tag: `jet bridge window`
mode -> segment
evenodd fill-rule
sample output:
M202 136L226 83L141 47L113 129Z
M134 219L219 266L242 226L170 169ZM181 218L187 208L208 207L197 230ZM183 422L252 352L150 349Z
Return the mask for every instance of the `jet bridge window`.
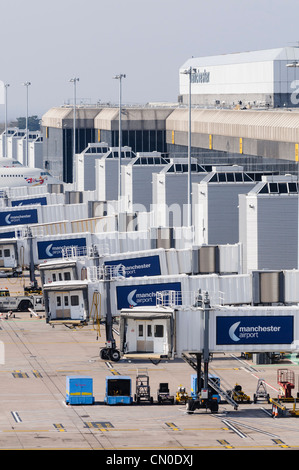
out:
M279 191L280 194L288 193L287 184L285 183L278 183Z
M268 186L268 184L265 184L261 190L258 192L261 194L265 193L269 193Z
M154 332L154 336L156 337L160 337L160 338L164 336L164 326L162 325L155 325Z
M71 295L71 306L78 306L79 304L79 296L77 295Z
M289 192L296 193L297 193L297 184L295 183L288 183L289 188Z

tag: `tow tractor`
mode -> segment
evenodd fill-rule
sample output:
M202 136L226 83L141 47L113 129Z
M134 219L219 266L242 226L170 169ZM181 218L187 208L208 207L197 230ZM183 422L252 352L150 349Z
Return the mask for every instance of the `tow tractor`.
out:
M176 395L176 404L184 403L185 404L187 403L190 397L189 396L186 390L186 388L181 385L178 388Z
M235 387L231 390L226 391L228 392L228 393L234 401L239 403L243 403L245 402L250 403L250 396L246 395L242 389L242 386L236 383Z
M27 294L16 296L10 296L10 291L6 288L0 290L0 311L6 312L9 311L27 311L32 308L35 311L45 311L44 304L43 295L33 295Z

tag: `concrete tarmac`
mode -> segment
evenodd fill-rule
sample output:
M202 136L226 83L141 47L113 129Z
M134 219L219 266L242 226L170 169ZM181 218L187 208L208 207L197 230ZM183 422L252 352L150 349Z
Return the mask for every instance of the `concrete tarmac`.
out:
M153 363L147 360L128 360L122 359L118 362L104 361L99 358L99 351L105 342L104 330L98 335L91 325L76 329L71 329L61 325L53 327L46 323L45 318L32 316L27 312L17 312L14 317L6 318L2 316L0 322L0 339L4 346L5 356L0 367L0 450L80 450L139 451L143 450L192 452L202 450L278 450L299 448L299 418L293 417L289 412L293 407L293 403L287 403L285 416L272 418L272 405L266 402L239 404L237 411L229 403L221 403L217 415L203 409L187 415L185 404L157 404L157 391L160 382L168 382L171 393L175 395L179 386L184 386L190 394L192 368L181 359L177 359ZM233 354L215 354L210 364L210 372L220 376L222 387L226 390L234 387L236 383L241 384L244 392L252 398L256 390L258 378L263 378L270 396L274 398L278 396L277 369L286 368L294 371L296 380L292 396L297 396L299 366L288 359L272 365L255 365L249 360L244 360ZM132 392L134 396L137 368L147 368L150 379L151 394L155 400L152 405L146 403L118 406L109 406L104 403L106 376L129 375L132 379ZM87 375L93 377L93 392L96 402L92 405L69 406L65 403L66 389L66 377L72 375Z

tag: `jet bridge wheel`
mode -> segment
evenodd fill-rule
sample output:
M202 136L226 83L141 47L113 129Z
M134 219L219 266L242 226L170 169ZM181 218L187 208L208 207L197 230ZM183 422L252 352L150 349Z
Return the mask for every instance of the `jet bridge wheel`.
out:
M18 310L21 311L25 312L29 310L29 308L32 308L33 306L32 302L29 300L22 300L19 305Z
M110 360L115 361L113 362L118 362L120 359L120 353L119 351L115 349L112 349L108 352Z
M100 358L104 360L108 360L109 358L109 350L106 348L104 348L100 350Z
M104 348L100 350L100 355L101 359L106 360L111 360L114 362L118 362L120 359L120 353L119 351L115 349Z

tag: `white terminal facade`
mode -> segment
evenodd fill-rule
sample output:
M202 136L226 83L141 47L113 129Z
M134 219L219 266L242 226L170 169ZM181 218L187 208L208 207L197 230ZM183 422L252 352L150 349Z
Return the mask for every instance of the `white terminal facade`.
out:
M291 107L299 105L299 98L298 94L299 88L299 47L285 47L274 49L227 54L207 57L200 57L188 59L179 69L179 101L187 105L189 93L189 75L184 73L188 69L192 71L191 77L192 89L192 104L211 106L219 105L226 107L241 105L279 107Z

